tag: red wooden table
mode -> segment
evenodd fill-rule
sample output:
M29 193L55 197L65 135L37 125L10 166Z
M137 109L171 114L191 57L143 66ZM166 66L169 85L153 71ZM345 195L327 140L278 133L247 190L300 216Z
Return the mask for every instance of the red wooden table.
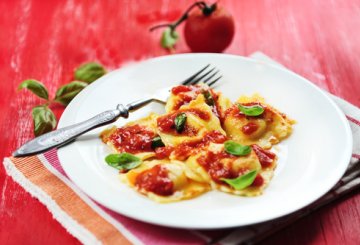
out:
M175 20L192 1L169 1L165 0L147 1L66 1L6 0L0 2L0 121L0 130L2 135L0 141L0 159L11 154L13 150L32 137L31 108L40 102L28 92L16 92L16 88L21 81L27 78L35 78L44 82L53 95L59 85L69 82L72 78L72 72L75 67L84 62L96 60L111 69L119 67L125 62L169 54L159 46L159 33L149 33L148 28L157 23ZM234 40L226 52L246 56L256 51L261 51L323 88L347 100L360 107L360 6L360 2L351 0L333 1L304 0L288 1L222 0L221 4L225 5L234 16L236 23L236 32ZM27 193L6 174L2 164L0 170L0 187L1 191L0 212L0 244L40 244L44 243L61 244L79 244L77 240L67 233L61 225L53 219L45 207ZM360 244L360 194L356 192L320 210L288 227L265 240L263 244ZM179 41L176 52L189 52L183 40ZM53 108L59 117L63 109L59 106Z

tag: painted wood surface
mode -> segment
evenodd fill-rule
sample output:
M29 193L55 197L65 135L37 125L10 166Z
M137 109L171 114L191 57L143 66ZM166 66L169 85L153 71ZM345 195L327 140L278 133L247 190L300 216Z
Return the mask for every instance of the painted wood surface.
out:
M73 69L81 63L95 60L100 62L110 69L118 68L125 62L169 54L158 46L160 32L149 33L148 28L155 24L175 20L192 1L155 0L151 1L83 1L67 0L61 1L5 0L0 2L0 131L2 135L0 139L0 158L10 155L13 150L32 137L31 108L41 101L27 92L16 92L16 88L23 79L36 78L46 84L52 97L59 85L71 81ZM261 1L257 0L224 0L220 2L233 14L236 21L236 33L235 38L226 53L246 56L256 51L261 51L323 88L347 100L360 107L360 1L346 0L339 1L299 0L294 1L278 0ZM79 244L77 240L67 233L65 229L53 219L45 207L27 193L8 176L0 165L0 244ZM265 240L263 244L360 244L360 196L358 191L299 221ZM179 41L176 53L189 52L183 40ZM59 118L64 108L60 106L54 106L54 110Z

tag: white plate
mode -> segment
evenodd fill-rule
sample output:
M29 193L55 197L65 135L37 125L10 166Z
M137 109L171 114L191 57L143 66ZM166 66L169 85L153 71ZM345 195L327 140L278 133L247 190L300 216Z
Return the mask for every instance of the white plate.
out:
M268 102L297 121L293 133L289 139L277 145L279 160L274 178L262 196L249 198L235 196L215 191L211 191L195 199L168 204L158 204L132 190L119 180L117 170L106 165L104 158L110 151L99 141L98 134L104 127L93 131L79 138L76 142L60 149L58 153L62 165L69 178L87 194L98 202L115 211L138 220L166 226L188 228L221 228L248 225L273 219L293 212L311 203L323 195L338 181L345 171L350 160L352 144L351 132L346 118L336 105L321 90L305 79L287 70L247 58L229 55L211 54L184 54L156 58L113 71L89 86L74 99L64 112L59 123L59 127L70 125L84 120L105 110L115 108L118 103L126 103L141 98L144 94L153 92L162 87L174 85L209 63L219 68L224 77L217 88L234 101L242 94L250 95L257 92L264 96ZM163 113L163 106L155 103L132 114L128 120L133 120L146 115L152 111ZM127 120L119 119L116 125L123 125Z

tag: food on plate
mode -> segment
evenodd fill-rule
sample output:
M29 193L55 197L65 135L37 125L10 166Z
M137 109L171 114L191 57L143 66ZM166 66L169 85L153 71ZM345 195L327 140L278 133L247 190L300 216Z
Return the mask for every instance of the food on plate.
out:
M119 170L121 180L140 193L157 202L164 203L190 199L212 190L216 190L242 196L254 196L261 195L270 182L277 164L277 155L270 149L273 145L278 143L286 138L291 134L294 121L265 102L261 96L255 95L250 97L242 96L234 103L220 93L203 84L173 87L165 108L166 113L162 115L152 113L146 117L129 123L121 127L112 127L102 132L100 136L103 142L110 146L114 153L107 156L105 160L109 165Z
M225 117L223 126L229 137L242 144L249 145L256 144L268 150L273 145L288 137L291 133L294 121L290 119L285 115L266 103L262 97L258 95L255 95L251 97L241 96L234 105L225 112Z

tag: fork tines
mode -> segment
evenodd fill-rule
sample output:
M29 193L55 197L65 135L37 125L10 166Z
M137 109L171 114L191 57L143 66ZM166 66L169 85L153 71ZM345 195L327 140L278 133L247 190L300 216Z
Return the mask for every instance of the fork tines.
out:
M194 85L199 83L200 82L206 84L211 87L212 86L223 76L219 75L218 77L214 78L219 72L220 71L216 69L216 67L211 68L209 63L208 65L207 65L199 71L184 81L183 80L182 85Z

